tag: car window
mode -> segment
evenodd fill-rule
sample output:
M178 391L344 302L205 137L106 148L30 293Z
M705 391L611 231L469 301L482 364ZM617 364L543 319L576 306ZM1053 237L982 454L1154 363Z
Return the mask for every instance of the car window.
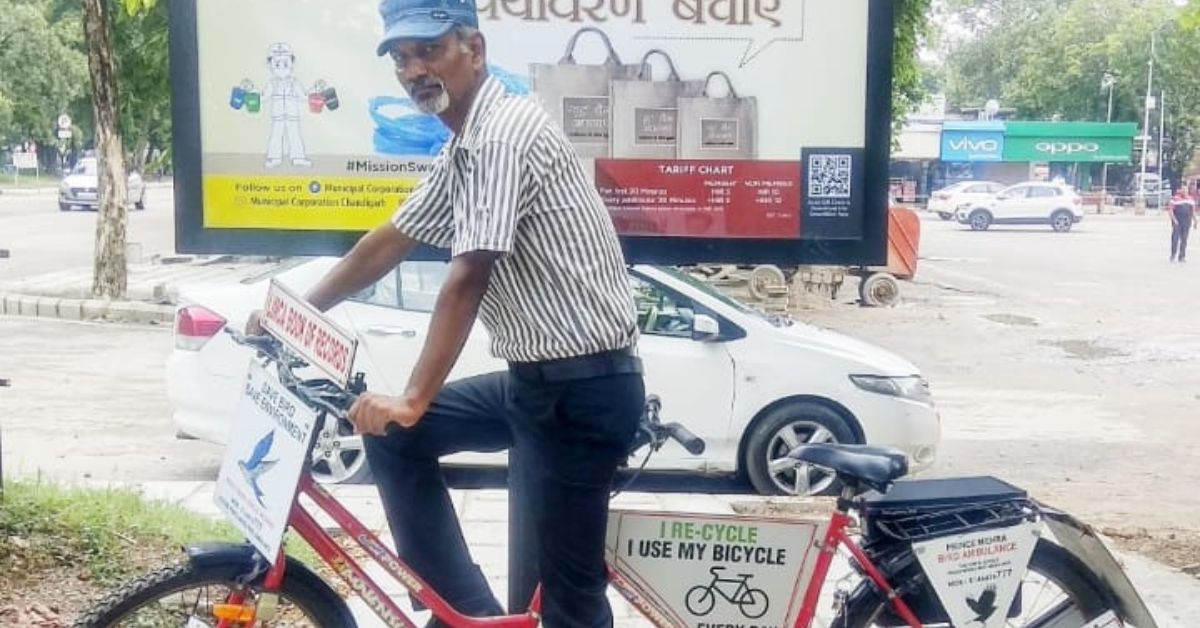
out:
M448 275L450 267L448 263L438 262L409 262L401 265L398 270L399 305L402 309L418 312L432 312L438 295Z
M997 184L990 184L988 187L988 193L997 193L1004 189L1004 186Z
M1058 190L1052 187L1040 186L1030 187L1029 196L1030 198L1051 197L1057 196L1059 194Z
M371 286L350 297L351 301L403 310L428 313L433 311L439 291L448 273L449 265L442 262L405 262Z
M392 308L400 307L397 282L397 273L394 269L374 284L351 296L349 300L355 302Z
M639 277L631 275L629 279L637 311L639 328L644 335L692 338L695 309L691 301L683 298Z
M87 160L78 162L72 170L70 174L79 175L95 176L97 173L96 161Z
M1027 197L1029 186L1016 186L1004 190L1004 195L1009 198L1018 199Z
M983 193L988 193L990 188L986 185L973 185L966 189L965 192L974 194Z

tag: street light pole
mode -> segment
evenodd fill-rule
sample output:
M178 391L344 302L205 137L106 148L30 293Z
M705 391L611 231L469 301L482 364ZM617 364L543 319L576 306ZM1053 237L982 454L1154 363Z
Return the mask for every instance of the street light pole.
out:
M1111 123L1113 107L1113 96L1116 79L1115 75L1110 72L1105 72L1102 81L1102 87L1108 87L1108 103L1107 108L1106 123ZM1098 209L1098 213L1103 213L1107 202L1107 185L1108 163L1106 160L1102 165L1101 198Z
M1160 181L1159 187L1160 201L1161 199L1162 186L1166 183L1165 157L1164 148L1165 124L1166 108L1165 93L1165 89L1161 90L1158 104L1160 117L1160 124L1157 155L1158 171Z
M1148 63L1148 73L1147 84L1144 101L1144 119L1142 137L1142 149L1140 165L1140 177L1137 183L1137 192L1136 205L1139 210L1145 210L1144 186L1146 171L1146 166L1149 137L1149 124L1152 94L1151 96L1157 31L1152 32L1150 56Z

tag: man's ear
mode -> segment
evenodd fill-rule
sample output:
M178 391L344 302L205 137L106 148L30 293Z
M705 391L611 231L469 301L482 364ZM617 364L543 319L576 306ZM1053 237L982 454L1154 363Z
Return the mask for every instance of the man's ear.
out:
M482 33L477 32L469 39L468 44L472 54L473 67L478 70L484 69L486 65L486 54L487 50L486 41Z

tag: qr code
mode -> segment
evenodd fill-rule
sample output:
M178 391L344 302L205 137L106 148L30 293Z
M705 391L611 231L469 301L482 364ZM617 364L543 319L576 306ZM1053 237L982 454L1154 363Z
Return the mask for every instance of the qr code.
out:
M808 172L809 180L809 198L851 198L851 184L852 160L851 155L810 155Z

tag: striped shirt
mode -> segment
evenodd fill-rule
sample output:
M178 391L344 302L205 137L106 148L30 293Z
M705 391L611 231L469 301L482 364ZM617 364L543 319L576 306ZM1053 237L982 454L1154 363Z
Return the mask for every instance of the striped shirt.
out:
M508 361L527 362L573 357L633 346L637 337L636 315L621 248L608 212L564 134L533 99L508 94L501 83L490 75L479 89L462 130L439 153L428 176L393 216L392 225L411 237L440 248L450 248L453 256L477 250L501 252L480 308L480 319L491 334L493 354Z

